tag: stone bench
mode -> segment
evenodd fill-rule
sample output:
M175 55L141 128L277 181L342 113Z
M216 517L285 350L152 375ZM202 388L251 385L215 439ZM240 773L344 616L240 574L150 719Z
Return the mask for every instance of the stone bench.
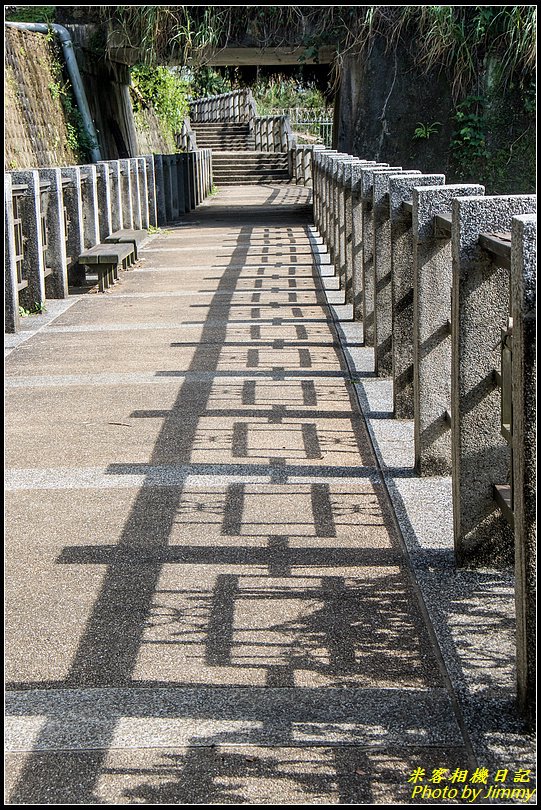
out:
M78 258L78 263L82 266L91 266L98 274L99 291L103 291L113 284L118 277L118 268L120 264L124 269L131 264L135 253L135 248L132 242L128 244L118 244L114 246L110 244L103 244L97 245L81 253Z
M134 248L134 253L135 261L138 257L139 249L148 237L148 230L140 230L122 229L112 233L105 238L103 242L110 244L132 244Z

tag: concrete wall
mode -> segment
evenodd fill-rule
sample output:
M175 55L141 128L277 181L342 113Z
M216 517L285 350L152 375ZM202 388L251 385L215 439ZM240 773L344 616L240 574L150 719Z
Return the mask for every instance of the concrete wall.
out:
M399 45L396 52L386 51L387 43L378 35L368 55L347 57L344 61L340 91L337 99L336 136L338 150L408 168L421 165L426 172L448 172L447 151L452 129L450 117L452 109L451 91L445 75L436 73L422 74L409 53ZM440 121L439 133L422 140L413 139L418 123L431 124Z
M4 107L5 169L25 169L38 166L47 167L77 163L75 151L67 144L68 132L60 98L51 91L56 79L53 63L53 55L44 35L5 28L5 86Z

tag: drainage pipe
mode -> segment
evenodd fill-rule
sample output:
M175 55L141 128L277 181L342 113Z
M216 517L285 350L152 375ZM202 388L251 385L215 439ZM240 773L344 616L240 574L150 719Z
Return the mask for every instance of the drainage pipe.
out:
M57 35L63 50L64 58L78 108L81 114L84 127L91 143L95 144L90 150L91 162L96 163L102 159L96 132L86 97L70 34L64 26L57 24L33 23L5 22L5 25L23 30L46 34L51 30Z

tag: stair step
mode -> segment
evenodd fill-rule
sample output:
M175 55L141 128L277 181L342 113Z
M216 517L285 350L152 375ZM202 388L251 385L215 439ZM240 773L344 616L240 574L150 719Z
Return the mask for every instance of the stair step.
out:
M239 165L219 166L213 165L213 174L229 174L233 173L238 174L239 172L254 173L274 173L276 172L280 174L288 173L288 168L284 166L277 166L273 165L263 166L245 166Z
M212 162L213 167L216 169L226 169L231 167L236 169L240 166L250 169L259 169L264 168L267 166L272 169L288 169L287 161L275 160L221 160L215 157Z
M262 174L262 175L249 176L243 175L220 177L215 176L213 180L216 185L225 184L252 183L290 182L290 178L284 174L279 176Z
M282 178L284 179L274 178L247 179L235 178L237 179L215 180L215 184L218 186L240 185L253 186L262 184L279 185L290 184L294 182L289 178Z

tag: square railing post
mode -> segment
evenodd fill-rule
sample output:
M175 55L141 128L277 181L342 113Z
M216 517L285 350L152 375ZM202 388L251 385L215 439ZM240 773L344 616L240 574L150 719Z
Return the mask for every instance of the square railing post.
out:
M155 183L156 197L156 214L158 227L165 225L167 221L166 200L166 183L165 156L160 154L155 154L153 157Z
M144 158L146 166L147 189L148 195L148 226L156 228L158 224L157 203L157 194L154 155L145 155Z
M402 173L419 175L419 172L401 170L401 166L374 170L372 177L373 255L374 277L374 359L375 371L378 376L388 377L392 375L392 303L391 258L390 209L389 200L389 179L392 175Z
M413 287L414 441L415 465L417 473L422 476L450 475L452 467L451 448L451 431L448 417L451 409L451 334L450 330L452 269L451 244L450 233L441 232L435 225L434 216L450 212L453 198L461 196L483 195L484 187L475 185L449 185L451 186L415 187L412 194L413 206L412 223L414 246Z
M119 159L120 169L120 178L121 200L123 228L128 229L133 229L134 225L134 220L132 194L132 175L129 159Z
M11 171L12 184L24 184L26 188L21 199L21 210L22 230L24 243L23 276L27 282L27 286L19 292L19 301L26 309L30 309L45 302L46 297L45 288L45 266L43 252L40 191L40 178L37 170Z
M98 222L99 239L102 243L113 231L112 216L111 181L109 165L105 163L98 163L96 167L97 191L98 215Z
M49 188L46 214L47 230L47 246L45 254L45 266L50 269L51 273L45 280L46 294L48 298L68 298L68 277L63 193L61 169L56 168L39 169L40 180L48 182Z
M452 292L452 404L451 419L453 472L453 509L455 553L458 564L491 564L508 560L513 543L512 533L504 515L495 505L493 487L507 481L510 474L509 448L501 433L499 393L494 381L494 370L500 367L501 328L506 326L509 313L509 271L495 263L479 243L479 233L510 231L513 216L535 212L535 197L531 196L457 197L452 202L452 259L453 269Z
M411 199L414 187L418 185L427 186L440 186L445 184L445 174L422 174L411 177L405 175L391 176L389 182L391 257L392 340L393 404L394 416L399 419L414 419L413 366L413 316L413 279L414 247L411 212L405 210L403 203Z
M144 156L139 156L137 159L138 175L139 179L140 205L140 220L141 222L140 229L147 230L149 226L149 193L147 175L147 164Z
M363 316L363 215L361 184L361 170L377 165L375 163L359 159L355 159L351 164L351 301L353 308L353 321L362 321Z
M179 213L184 214L190 211L190 202L187 186L186 179L188 163L188 158L186 152L177 156L178 187L179 207Z
M78 257L85 248L85 240L83 220L83 206L80 173L80 167L61 167L61 173L63 181L63 199L67 222L66 250L68 258L68 277L70 282L77 286L84 283L85 278L84 271L78 266Z
M373 213L373 176L376 169L389 168L387 163L372 163L360 168L360 187L359 191L361 199L362 243L362 303L363 339L365 346L374 346L375 306L374 244Z
M17 268L16 261L16 250L14 226L14 219L11 175L6 173L5 178L5 329L7 333L15 333L19 331L20 325Z

